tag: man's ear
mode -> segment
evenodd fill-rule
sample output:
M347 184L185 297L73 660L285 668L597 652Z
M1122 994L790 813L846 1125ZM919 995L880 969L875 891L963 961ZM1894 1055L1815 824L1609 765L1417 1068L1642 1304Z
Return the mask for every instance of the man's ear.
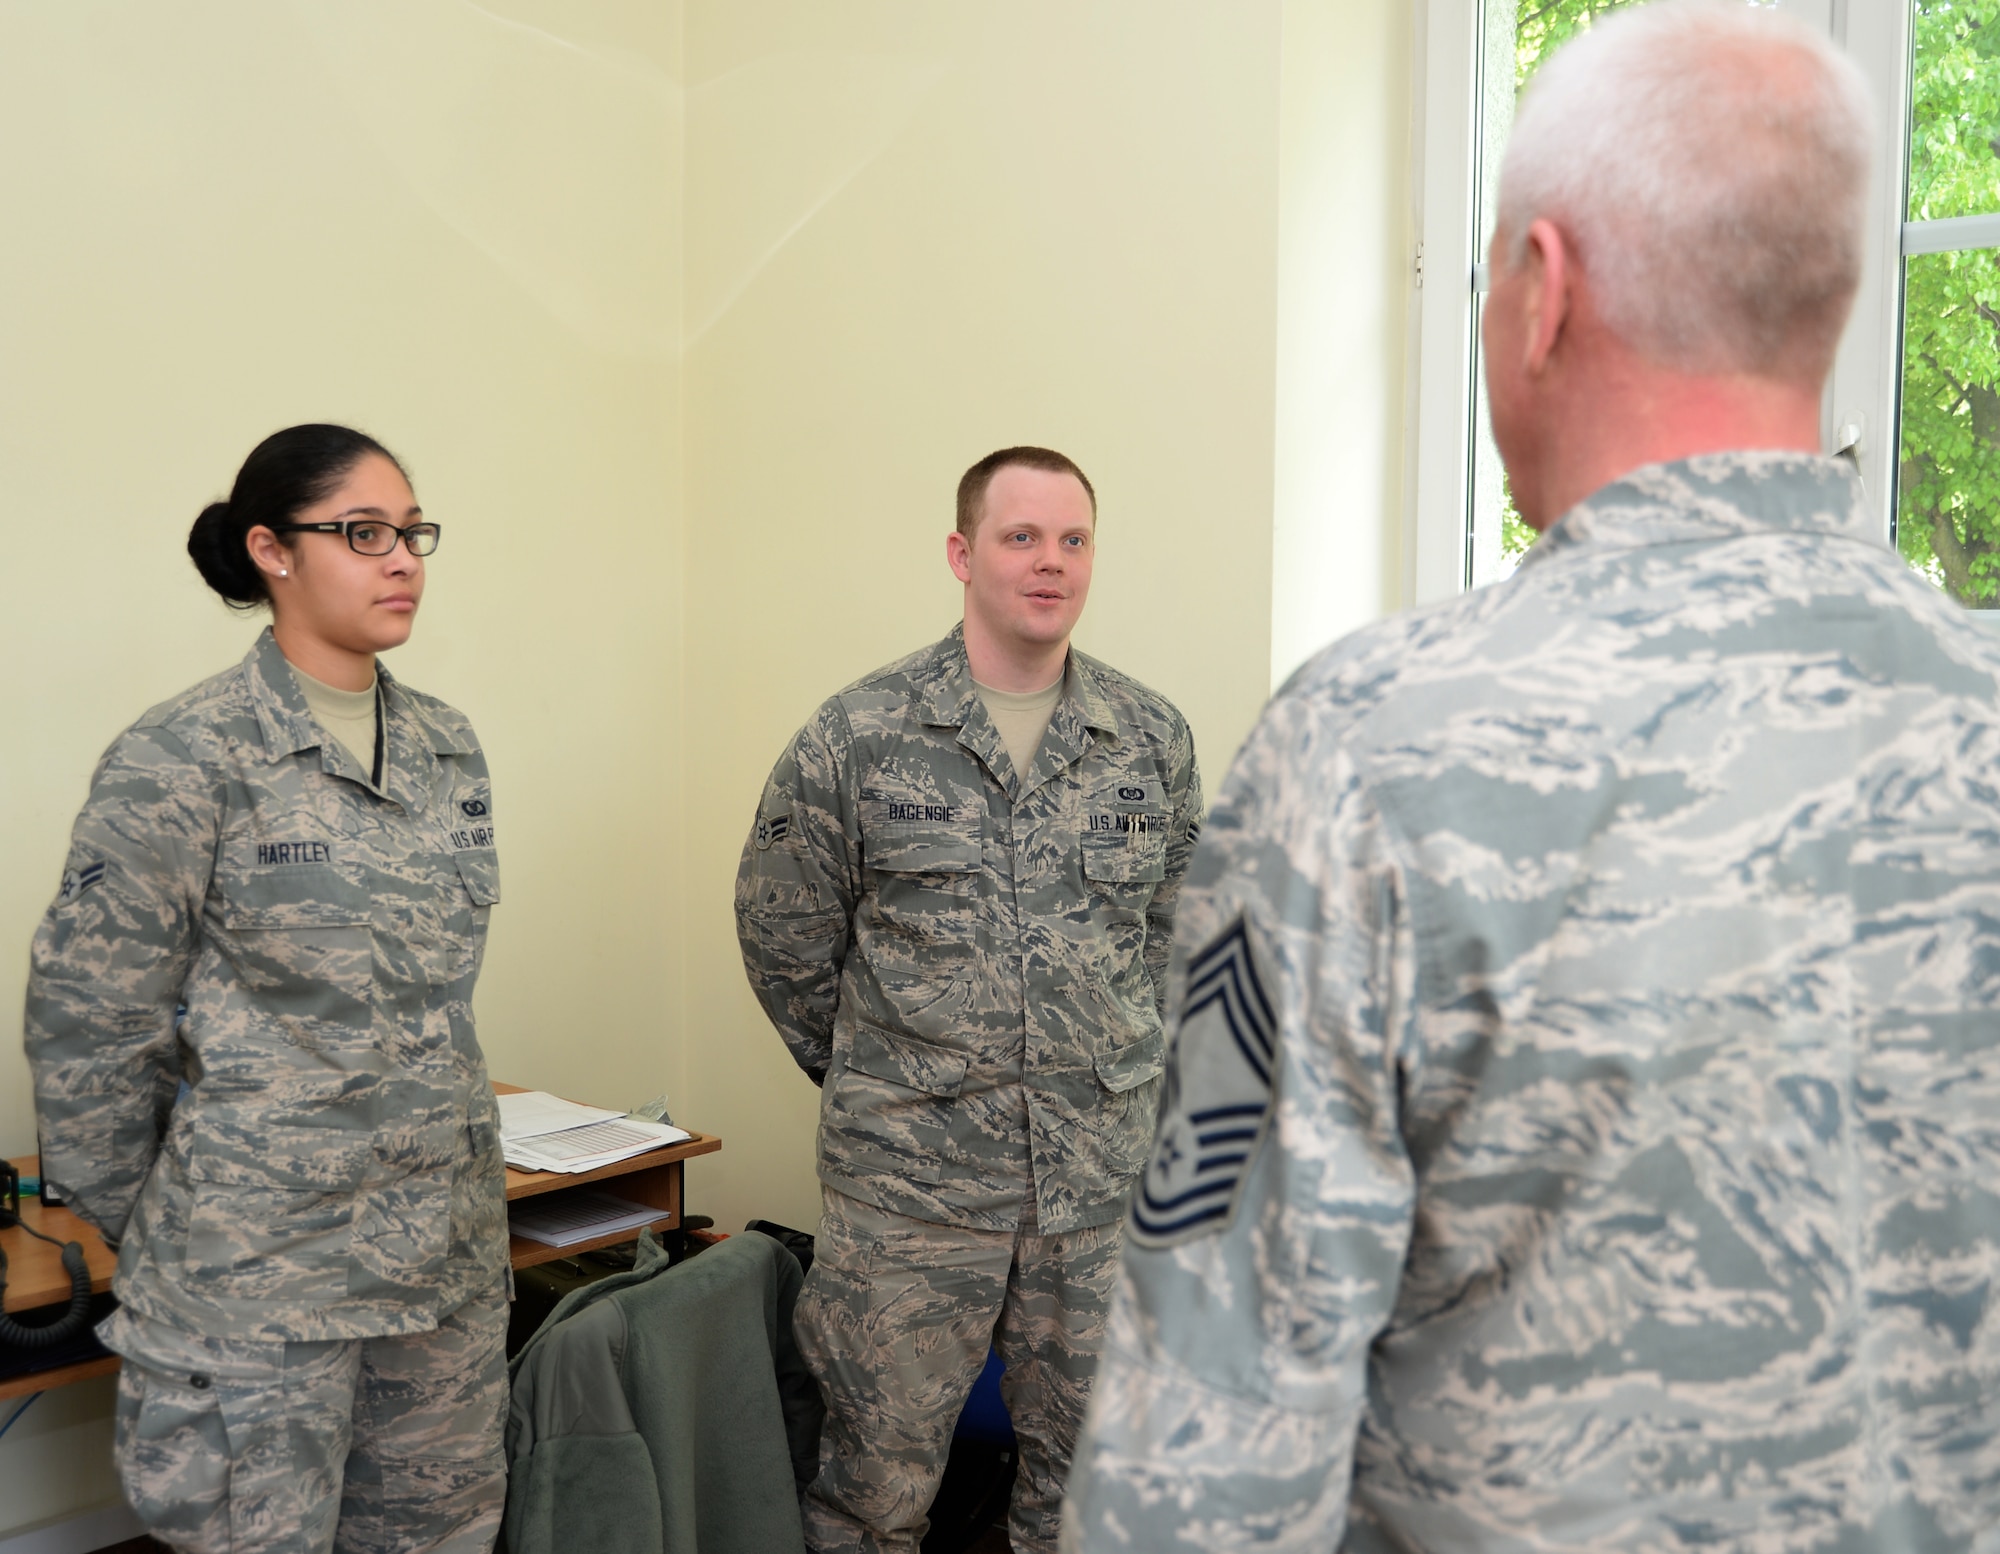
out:
M962 583L970 583L970 546L965 536L955 529L947 535L945 547L947 563L955 577Z
M1575 279L1574 257L1562 232L1547 219L1538 219L1528 228L1522 262L1530 271L1526 299L1527 327L1524 333L1523 370L1532 377L1544 373L1568 322Z

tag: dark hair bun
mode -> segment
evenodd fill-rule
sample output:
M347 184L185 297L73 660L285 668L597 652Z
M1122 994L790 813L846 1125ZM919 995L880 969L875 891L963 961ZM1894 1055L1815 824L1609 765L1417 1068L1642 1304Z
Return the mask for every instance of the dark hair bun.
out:
M250 559L243 534L234 531L229 503L215 502L203 509L193 524L187 543L188 553L207 585L234 607L248 608L267 601L268 595L262 573Z
M317 423L291 427L271 435L253 449L238 473L228 501L209 504L195 520L187 544L189 555L206 583L234 608L250 608L270 601L266 578L247 553L248 532L259 526L276 528L331 494L359 460L374 453L401 468L400 462L374 439L344 426Z

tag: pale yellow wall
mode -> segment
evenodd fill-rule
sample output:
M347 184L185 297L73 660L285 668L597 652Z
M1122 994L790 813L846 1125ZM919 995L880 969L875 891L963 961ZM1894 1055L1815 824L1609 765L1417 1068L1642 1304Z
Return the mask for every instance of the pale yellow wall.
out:
M0 7L0 511L9 595L0 630L0 1009L19 1010L29 937L60 876L67 830L102 746L146 706L237 660L256 631L203 590L183 552L187 526L261 434L302 418L350 419L407 458L422 502L446 527L415 641L390 659L395 672L467 710L494 767L505 882L477 1012L496 1073L634 1099L678 1085L679 789L678 16L654 0L223 0L171 5L75 2ZM0 1444L0 1535L109 1494L107 1390L99 1385L45 1397ZM0 1040L0 1152L32 1150L32 1113L18 1040Z
M1409 174L1412 137L1411 9L1406 0L1284 0L1279 175L1277 385L1270 681L1277 686L1313 651L1401 605L1406 325L1414 299L1414 205Z
M1078 642L1171 697L1192 721L1208 781L1217 782L1268 689L1280 6L1117 0L938 6L931 0L697 0L688 8L687 443L690 860L687 1113L726 1137L727 1170L699 1166L698 1197L729 1228L758 1213L810 1228L819 1213L811 1163L818 1092L796 1070L749 995L737 962L728 892L768 767L816 704L852 677L937 638L958 618L960 595L942 560L957 475L980 454L1009 442L1045 442L1077 457L1101 493L1097 576Z

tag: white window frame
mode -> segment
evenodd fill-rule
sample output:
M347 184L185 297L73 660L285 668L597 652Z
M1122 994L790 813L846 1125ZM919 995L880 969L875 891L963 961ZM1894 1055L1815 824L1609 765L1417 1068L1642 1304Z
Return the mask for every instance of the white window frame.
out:
M1832 0L1826 24L1832 39L1856 61L1869 81L1878 116L1877 144L1871 165L1862 279L1827 387L1822 414L1822 445L1829 451L1849 450L1860 471L1866 496L1885 541L1891 531L1895 498L1902 325L1902 266L1911 65L1912 9L1909 0Z
M1403 603L1418 606L1456 595L1465 588L1473 395L1475 183L1482 8L1480 0L1422 0L1416 8L1413 171L1417 179L1413 374L1416 423L1409 445Z
M1413 154L1418 225L1412 361L1414 427L1408 441L1403 591L1405 605L1423 605L1464 591L1467 576L1476 296L1484 288L1483 255L1475 253L1479 99L1483 17L1481 0L1421 0L1416 13ZM1784 9L1826 32L1858 62L1872 88L1880 125L1867 198L1869 238L1858 295L1828 383L1822 413L1823 448L1853 456L1882 534L1890 535L1894 509L1902 326L1902 261L1906 254L2000 245L2000 216L1904 225L1912 27L1910 0L1777 0Z

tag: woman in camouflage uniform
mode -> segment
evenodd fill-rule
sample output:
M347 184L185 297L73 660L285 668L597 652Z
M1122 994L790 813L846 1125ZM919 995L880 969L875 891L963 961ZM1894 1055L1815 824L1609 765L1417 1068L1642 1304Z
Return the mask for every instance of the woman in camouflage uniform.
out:
M497 882L487 765L464 717L377 670L376 654L408 639L439 528L423 519L400 465L374 440L340 426L299 426L273 435L251 452L230 495L197 519L188 547L205 581L235 607L268 606L274 618L242 663L145 714L108 749L75 828L61 890L34 939L26 1023L46 1175L118 1249L118 1310L100 1334L124 1359L115 1452L129 1499L156 1537L183 1551L487 1549L501 1508L507 1253L497 1115L470 1004Z

